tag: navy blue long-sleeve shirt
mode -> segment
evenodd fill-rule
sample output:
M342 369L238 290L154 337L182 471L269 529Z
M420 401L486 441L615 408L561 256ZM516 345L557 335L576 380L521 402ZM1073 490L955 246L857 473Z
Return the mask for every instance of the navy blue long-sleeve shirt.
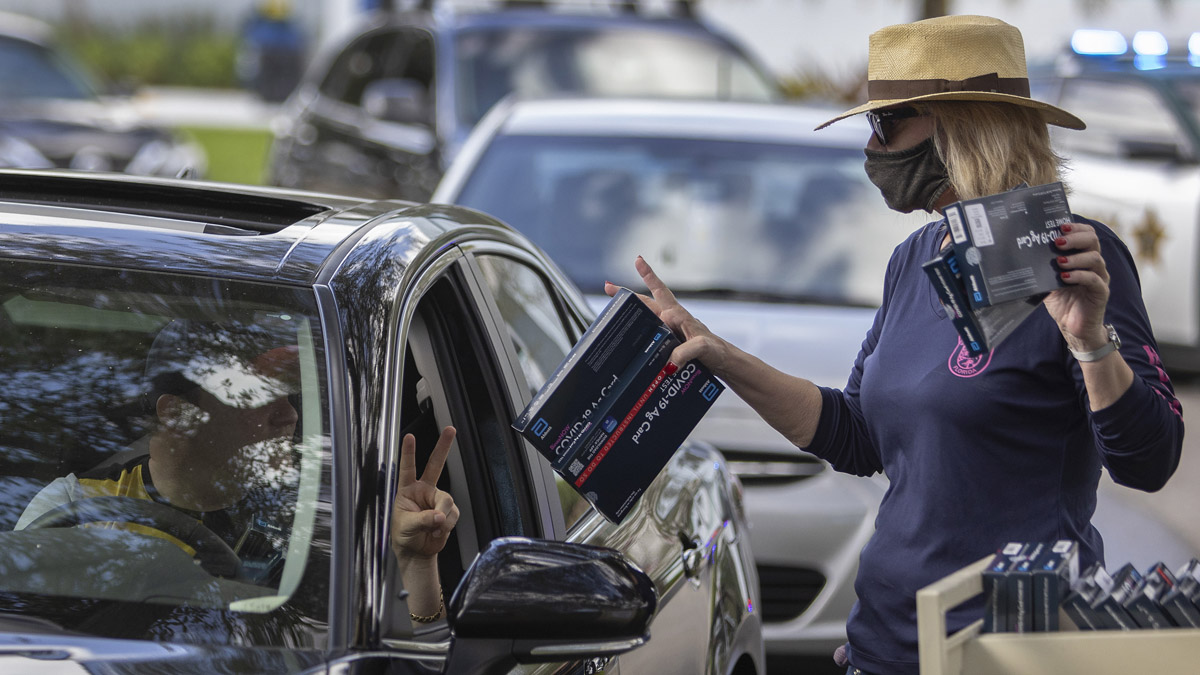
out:
M936 254L945 234L944 220L925 225L897 247L888 265L883 300L844 390L822 388L823 407L814 439L806 449L830 462L836 470L863 475L882 471L890 480L876 520L876 532L861 553L856 588L858 600L847 625L852 664L876 673L918 673L916 590L1015 541L1078 540L1084 565L1104 558L1101 538L1091 523L1102 465L1118 484L1149 491L1160 489L1178 465L1183 435L1181 409L1158 355L1130 252L1108 227L1077 217L1096 227L1111 280L1106 321L1114 324L1123 343L1120 353L1136 374L1132 386L1118 401L1100 411L1091 412L1081 371L1049 313L1042 306L992 352L974 359L967 354L920 265ZM956 630L982 615L978 601L950 614L951 629Z

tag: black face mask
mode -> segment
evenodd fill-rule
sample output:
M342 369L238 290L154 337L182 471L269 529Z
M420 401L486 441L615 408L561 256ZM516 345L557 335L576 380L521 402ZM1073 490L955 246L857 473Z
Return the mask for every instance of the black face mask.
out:
M920 209L932 212L934 203L950 186L947 169L935 150L933 139L929 138L914 147L898 151L886 151L864 150L866 155L865 170L871 182L879 188L888 207L899 212L907 213Z

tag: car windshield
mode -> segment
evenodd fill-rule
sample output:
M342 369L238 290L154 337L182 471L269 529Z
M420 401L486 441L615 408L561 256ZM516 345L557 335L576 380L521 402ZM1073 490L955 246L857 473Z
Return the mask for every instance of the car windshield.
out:
M87 99L95 97L94 89L85 76L63 58L49 49L26 41L0 37L0 98L7 100L29 98Z
M297 646L307 640L297 626L324 620L323 593L305 592L301 582L327 564L314 535L314 516L322 469L323 430L318 342L311 298L296 290L168 275L4 261L0 291L0 592L0 624L8 612L21 611L67 629L113 637L149 637L194 642L264 642Z
M644 96L761 101L773 99L775 89L764 74L740 54L721 42L697 36L624 27L620 30L582 29L556 30L528 27L510 27L465 31L458 35L455 47L458 121L469 129L497 102L510 93L526 98L558 94L585 94L595 96Z
M534 136L500 136L482 158L456 201L494 215L530 236L587 293L601 293L604 280L639 287L632 262L642 254L677 292L739 299L865 306L877 306L881 299L883 274L893 246L912 228L907 218L889 210L863 173L861 149L778 143L728 142L692 139Z

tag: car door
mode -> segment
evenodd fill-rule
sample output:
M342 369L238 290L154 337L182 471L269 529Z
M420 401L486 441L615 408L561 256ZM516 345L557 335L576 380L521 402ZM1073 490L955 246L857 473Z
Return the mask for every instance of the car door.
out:
M452 495L462 514L437 562L446 604L466 569L491 540L503 536L553 538L554 529L542 468L528 464L528 454L510 424L513 415L511 402L519 390L505 351L505 338L492 320L488 296L478 285L475 274L457 247L449 246L425 268L425 272L405 285L409 290L392 313L386 332L392 334L385 388L389 402L383 412L379 484L389 486L378 493L377 513L390 514L401 437L409 432L416 436L418 472L422 469L440 428L452 424L459 430L438 486ZM451 648L449 628L444 620L425 625L411 621L386 535L387 525L381 525L372 544L377 580L368 584L373 628L380 647L339 663L340 673L382 673L412 660L425 661L434 673ZM519 672L588 673L613 672L587 660L520 668Z
M1069 199L1073 212L1105 222L1128 244L1137 264L1147 310L1159 343L1200 347L1200 268L1196 263L1200 242L1200 166L1196 162L1198 149L1192 147L1186 130L1172 110L1167 94L1151 80L1112 81L1082 78L1064 80L1059 104L1081 116L1089 124L1086 131L1056 131L1055 144L1071 157L1068 177L1072 190Z
M606 520L561 479L529 444L523 442L530 466L553 482L554 489L543 496L552 509L555 538L616 548L624 552L654 579L661 603L651 627L651 643L620 657L621 673L712 672L711 647L719 638L721 618L714 616L714 588L713 557L703 553L716 547L728 524L719 517L720 509L704 486L699 462L710 463L684 450L676 454L628 517L618 526ZM506 346L515 376L523 383L512 409L519 412L557 367L590 318L576 292L568 299L567 282L530 252L509 246L476 244L468 248L483 285L490 291L490 306L507 335Z

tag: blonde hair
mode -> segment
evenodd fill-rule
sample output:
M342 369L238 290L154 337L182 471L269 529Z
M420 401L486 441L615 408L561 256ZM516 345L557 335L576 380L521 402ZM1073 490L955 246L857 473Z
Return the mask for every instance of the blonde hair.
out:
M934 117L936 130L934 134L935 146L946 165L951 185L959 199L971 199L1010 190L1023 182L1033 186L1059 181L1064 161L1051 147L1047 124L1036 110L1004 103L973 101L931 101L921 105Z

